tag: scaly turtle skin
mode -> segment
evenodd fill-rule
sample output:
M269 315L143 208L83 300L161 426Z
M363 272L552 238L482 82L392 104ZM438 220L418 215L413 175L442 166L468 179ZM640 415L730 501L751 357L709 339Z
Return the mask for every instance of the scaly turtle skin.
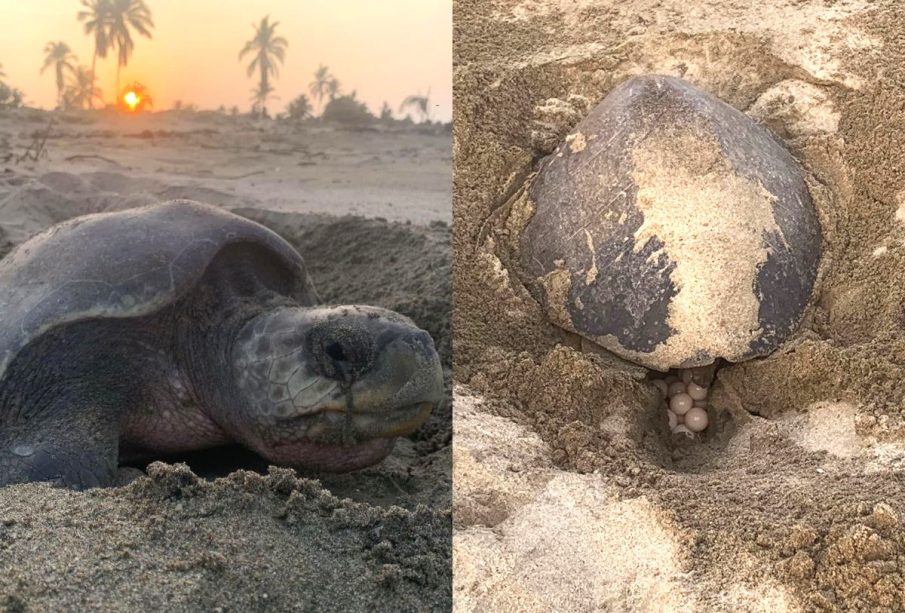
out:
M708 365L720 357L734 362L771 353L795 330L811 297L821 251L820 226L800 167L774 135L731 106L682 80L663 76L640 76L617 86L541 165L514 217L517 237L514 242L523 280L555 323L623 357L653 369L686 368Z
M53 227L27 241L0 262L0 484L49 480L79 489L112 482L120 453L146 454L182 452L237 441L275 463L335 471L352 470L378 462L390 452L395 438L419 428L443 394L441 366L430 336L398 313L367 306L320 307L300 255L285 241L267 228L217 208L188 201L176 201L150 207L77 218Z

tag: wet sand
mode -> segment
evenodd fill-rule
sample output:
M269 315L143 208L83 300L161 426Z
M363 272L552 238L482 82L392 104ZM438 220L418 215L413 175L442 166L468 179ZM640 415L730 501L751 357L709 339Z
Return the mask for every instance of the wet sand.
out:
M147 476L120 488L74 492L32 483L0 490L0 609L27 611L77 607L107 610L442 610L451 607L450 546L451 535L450 402L445 402L421 430L401 440L390 457L378 466L348 475L303 474L273 468L246 451L230 447L150 465ZM450 160L449 136L413 131L355 132L315 125L297 126L203 113L165 113L135 117L82 113L57 117L47 139L47 155L36 162L4 160L4 151L18 156L48 124L50 114L28 110L0 114L0 172L0 249L2 253L53 223L81 214L122 209L175 198L189 198L221 206L266 225L287 238L305 257L313 280L324 302L367 302L407 314L434 336L451 381L449 180Z
M891 2L776 2L766 6L731 0L703 4L672 1L459 0L455 7L454 326L456 333L454 471L454 596L458 610L689 611L905 611L905 386L905 265L905 90L905 46L899 34L904 9ZM563 137L607 92L630 76L648 72L683 77L772 128L804 167L823 229L824 255L813 303L798 334L771 357L722 367L711 390L711 428L693 440L671 433L647 372L603 353L583 351L579 338L552 325L506 264L504 206Z

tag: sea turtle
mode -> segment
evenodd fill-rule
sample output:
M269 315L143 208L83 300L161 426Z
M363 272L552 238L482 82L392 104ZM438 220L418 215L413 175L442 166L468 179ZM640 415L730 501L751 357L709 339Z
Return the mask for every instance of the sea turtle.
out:
M733 362L771 353L795 330L810 299L821 253L820 226L801 168L775 135L729 105L679 78L653 75L634 77L614 88L542 163L510 217L521 277L555 323L627 359L660 371L712 364L718 357Z
M175 453L237 441L274 463L332 471L352 470L378 462L391 451L395 438L418 429L443 396L442 369L431 337L403 315L371 306L320 306L300 255L285 240L263 226L213 206L182 200L118 212L87 215L59 224L23 243L0 263L0 484L51 480L77 489L112 483L120 453Z

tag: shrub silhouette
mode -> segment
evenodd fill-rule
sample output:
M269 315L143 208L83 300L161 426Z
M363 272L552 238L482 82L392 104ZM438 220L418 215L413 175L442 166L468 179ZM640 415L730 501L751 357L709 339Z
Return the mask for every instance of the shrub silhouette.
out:
M352 94L338 96L330 100L325 107L322 116L324 120L333 121L347 125L364 125L373 122L375 118L368 109L366 105L356 99L356 94L353 90Z
M12 88L0 80L0 109L13 108L17 108L21 107L23 103L24 95L22 91L16 88Z
M288 118L298 121L304 120L312 115L312 106L310 100L306 95L302 94L297 97L290 102L287 108Z

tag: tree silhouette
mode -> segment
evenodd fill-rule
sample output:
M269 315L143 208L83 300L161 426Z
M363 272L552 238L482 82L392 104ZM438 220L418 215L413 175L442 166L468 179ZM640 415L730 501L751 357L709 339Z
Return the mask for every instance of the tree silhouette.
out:
M350 125L363 125L372 122L375 118L370 112L365 104L357 100L356 93L354 90L350 95L339 95L329 101L326 105L322 114L322 118L326 121L335 121L339 123Z
M102 99L102 91L97 87L94 75L88 67L79 65L72 73L70 81L63 98L65 108L93 108L93 101L96 99Z
M108 50L110 46L109 35L111 20L111 5L110 0L80 0L85 9L76 14L79 21L84 21L84 33L94 37L94 50L91 67L92 83L96 78L96 66L97 58L106 58ZM88 97L89 108L93 108L94 97Z
M3 82L0 82L0 108L17 108L23 105L24 95L22 91L16 88L12 88Z
M301 120L305 119L311 115L312 107L309 98L303 94L291 101L287 108L287 112L290 118L296 120Z
M309 91L323 111L323 101L324 97L329 95L330 99L335 98L339 92L339 81L331 74L326 66L320 65L314 75L314 79L309 86Z
M393 113L391 108L388 103L389 102L384 101L380 111L379 118L381 122L388 123L393 120Z
M117 67L115 87L115 97L119 98L120 88L120 74L121 68L127 65L135 46L131 33L131 29L148 38L152 38L151 31L154 27L150 10L143 0L109 0L109 19L106 39L109 45L117 49Z
M339 81L335 77L331 77L327 84L327 92L331 101L341 94L341 86ZM354 99L354 91L352 96Z
M76 57L71 51L67 44L61 41L51 42L47 43L44 49L45 54L45 61L40 71L40 75L44 73L46 69L53 67L54 69L58 94L57 99L57 106L61 107L63 103L63 96L65 85L65 77L68 72L72 72L74 69L72 62L76 61Z
M261 82L259 85L251 90L252 113L259 113L265 118L269 116L266 109L266 100L277 97L271 95L274 89L269 83Z
M266 101L274 89L270 83L270 76L278 77L277 61L283 64L286 48L288 44L285 38L275 35L275 29L280 22L269 23L269 16L265 16L258 25L252 24L255 31L254 37L247 42L239 54L239 59L250 53L255 53L253 58L247 69L247 75L251 76L257 70L259 74L259 83L257 88L252 90L254 103L259 105L263 115L267 117Z
M427 94L423 96L419 94L415 95L411 95L405 98L400 107L400 112L403 112L406 107L413 107L420 116L423 123L430 120L430 102L429 100L430 92L429 88Z
M12 87L3 82L6 75L0 64L0 108L16 108L22 105L25 96L21 90Z

